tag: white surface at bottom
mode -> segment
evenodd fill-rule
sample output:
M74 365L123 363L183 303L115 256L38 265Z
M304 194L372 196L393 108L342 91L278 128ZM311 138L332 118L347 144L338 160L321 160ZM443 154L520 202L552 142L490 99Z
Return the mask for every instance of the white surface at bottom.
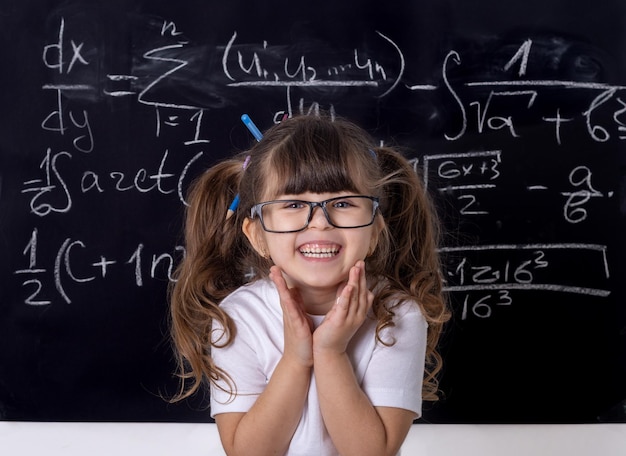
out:
M96 423L0 422L0 454L8 456L61 455L65 456L134 455L166 456L176 455L193 456L197 455L214 456L224 456L215 424L143 423ZM420 425L413 426L402 449L402 456L424 455L429 456L626 456L626 424L556 425Z

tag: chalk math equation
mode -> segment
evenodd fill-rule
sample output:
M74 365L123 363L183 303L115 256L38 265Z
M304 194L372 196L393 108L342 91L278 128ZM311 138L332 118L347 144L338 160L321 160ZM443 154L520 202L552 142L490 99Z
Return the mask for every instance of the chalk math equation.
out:
M573 243L556 243L552 244L503 244L455 247L444 247L440 251L449 258L446 270L447 292L458 293L463 296L462 320L471 316L484 319L491 317L495 308L512 305L514 301L512 291L534 291L566 293L601 298L607 298L612 292L607 288L598 288L597 283L607 286L610 275L605 245ZM577 275L562 272L566 264L585 264L590 267L580 268ZM472 253L481 253L478 257Z
M449 75L456 67L463 67L463 58L459 52L452 50L446 55L441 72L442 85L424 84L407 84L408 89L414 91L444 90L453 101L455 107L458 127L444 134L445 139L451 141L458 140L469 134L478 135L496 131L504 131L512 138L519 138L523 136L518 126L513 110L519 115L535 115L538 122L552 126L554 140L559 146L566 142L566 132L575 132L581 125L593 141L601 143L613 139L626 140L626 99L623 95L626 86L603 83L568 80L548 80L524 79L533 47L533 41L529 39L520 45L519 49L501 69L505 72L510 72L511 76L510 80L486 81L471 81L456 85L450 80ZM550 112L546 112L544 107L540 110L535 109L542 97L542 90L550 92L560 90L564 92L588 93L589 100L587 105L575 115L562 113L561 106L553 106ZM484 99L464 99L461 95L461 89L480 89L481 94L487 90L488 94Z
M599 83L552 80L531 80L525 78L533 48L532 40L523 41L502 69L512 77L504 81L466 81L460 84L449 76L464 65L462 53L451 49L441 64L439 83L422 83L406 79L411 63L391 33L372 31L380 56L359 47L341 50L321 48L302 50L306 46L242 42L237 31L217 46L199 46L186 38L175 22L165 20L155 33L153 46L141 50L128 74L105 70L104 76L91 70L96 65L91 56L104 52L74 29L71 21L61 17L54 36L41 48L41 65L50 73L51 81L37 88L50 104L37 127L51 140L39 154L38 167L21 183L28 210L39 222L51 215L68 214L76 210L75 199L121 198L131 193L174 199L185 206L184 191L192 176L192 166L204 156L218 133L211 130L210 116L220 108L194 99L165 97L163 88L199 88L188 77L209 59L219 62L205 78L212 83L206 86L206 99L217 98L226 105L233 90L253 98L259 91L274 93L275 105L271 107L274 122L286 114L317 114L321 108L337 115L334 99L337 90L355 90L373 105L394 92L436 92L454 108L441 140L448 143L493 132L504 133L514 140L525 141L515 113L521 112L552 128L555 145L566 146L569 131L583 129L594 144L626 139L626 87ZM442 248L442 252L453 259L446 266L447 291L463 296L463 317L489 318L497 307L513 304L513 292L555 292L602 298L610 296L607 246L600 243L556 243L499 244ZM141 241L134 250L115 255L99 250L84 239L67 236L53 248L55 258L41 258L40 224L35 221L23 243L22 264L13 271L25 292L24 304L41 307L56 302L73 303L71 289L110 279L113 270L129 274L129 285L140 287L164 270L169 281L177 255L185 254L182 246L151 248ZM442 153L431 151L415 160L429 189L454 200L461 216L478 220L494 212L483 200L488 193L498 192L507 176L503 167L510 158L506 150L492 149ZM150 110L152 117L148 119L152 140L162 141L163 147L157 150L145 162L133 168L105 160L93 111L103 99L111 103L126 99ZM555 191L561 202L553 209L569 225L584 224L593 214L593 201L614 198L615 189L602 187L591 164L582 163L563 170L558 184L530 183L523 189L528 195ZM543 90L585 93L589 102L575 115L555 104L539 108ZM562 278L558 265L582 256L602 272L596 277ZM166 142L175 135L177 143ZM48 290L51 283L57 295Z
M41 259L38 254L39 240L39 229L34 227L30 238L23 251L25 267L15 271L16 275L24 278L22 286L29 291L24 303L31 306L44 306L52 304L55 300L50 296L48 284L52 284L58 296L68 305L73 302L68 288L88 284L98 280L106 281L116 269L132 277L132 283L137 287L143 287L147 279L174 281L172 276L177 254L184 254L184 247L176 246L173 253L146 253L146 246L142 243L138 244L136 249L121 258L114 258L87 245L79 239L66 238L57 249L53 260L43 264L47 258Z
M504 180L512 180L512 176L508 176L502 170L503 154L500 150L445 154L425 155L422 159L426 188L434 176L438 183L436 191L458 201L460 215L471 216L483 216L491 214L480 201L480 195L498 190L498 183ZM557 209L568 223L577 224L585 221L589 217L590 205L593 200L601 198L607 199L615 197L615 190L601 191L597 189L591 169L583 164L570 170L564 169L561 178L562 183L556 191L560 196L562 203ZM546 184L525 185L524 191L528 194L546 192L551 190Z

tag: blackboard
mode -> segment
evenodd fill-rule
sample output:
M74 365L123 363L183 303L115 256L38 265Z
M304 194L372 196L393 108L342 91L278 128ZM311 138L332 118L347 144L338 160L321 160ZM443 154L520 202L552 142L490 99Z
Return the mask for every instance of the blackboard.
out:
M172 406L163 400L177 385L167 333L167 288L173 267L182 255L181 223L186 190L192 179L215 161L250 146L252 139L238 118L245 112L264 130L286 112L314 114L320 109L356 120L381 142L400 146L424 175L445 221L445 273L454 316L442 341L444 398L436 405L425 405L423 423L588 423L626 420L626 57L626 5L623 1L587 2L582 0L468 1L459 0L270 2L191 0L169 1L5 0L0 7L0 119L0 418L7 420L68 421L208 421L205 396Z

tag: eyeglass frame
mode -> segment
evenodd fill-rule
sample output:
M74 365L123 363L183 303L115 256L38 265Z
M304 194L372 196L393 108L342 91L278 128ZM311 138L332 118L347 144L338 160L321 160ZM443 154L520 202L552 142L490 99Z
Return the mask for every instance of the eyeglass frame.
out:
M379 197L364 195L344 195L317 202L313 202L304 200L292 199L284 199L272 200L258 203L252 206L250 212L250 218L253 219L258 216L259 220L264 231L271 233L293 233L302 231L307 229L313 217L314 209L320 206L328 223L335 228L342 229L353 229L371 226L374 222L376 217L376 213L379 208ZM263 220L262 209L264 205L282 202L293 202L307 204L309 207L309 213L305 225L301 228L296 230L280 231L267 229ZM325 206L330 202L348 198L354 198L354 197L370 199L372 202L372 217L370 222L362 225L346 227L337 225L332 222Z

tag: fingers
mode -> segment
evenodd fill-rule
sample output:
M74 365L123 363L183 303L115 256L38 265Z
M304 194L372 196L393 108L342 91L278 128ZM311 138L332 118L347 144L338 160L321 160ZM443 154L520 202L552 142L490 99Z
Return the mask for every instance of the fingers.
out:
M364 318L371 306L373 301L373 295L368 289L365 271L365 262L359 261L350 269L348 282L341 291L337 299L336 306L338 312L342 313L347 317L353 317Z
M300 363L310 367L312 363L312 323L303 310L298 292L289 288L280 268L273 266L270 270L269 276L276 286L279 294L279 300L283 313L284 337L284 351L283 356L287 359L295 360Z
M373 294L368 290L365 269L365 265L363 261L359 261L349 271L347 283L338 289L336 301L332 308L327 314L323 322L314 332L314 352L321 352L344 353L351 339L367 318L367 314L373 302Z
M276 286L279 294L279 299L283 314L292 319L295 318L299 318L302 312L300 307L291 290L289 289L280 269L276 266L272 266L270 270L269 276Z
M361 260L358 265L360 269L359 284L359 304L360 302L359 312L363 317L367 314L372 306L374 297L373 293L369 289L367 282L365 268L365 263Z
M278 291L281 298L283 298L285 294L289 295L289 291L285 280L279 267L275 266L271 266L269 276L276 286Z
M281 306L285 304L292 304L297 306L298 296L297 290L293 290L289 288L280 268L276 266L272 266L270 270L269 276L276 286L279 296L281 302Z
M358 303L357 311L367 310L368 306L368 295L371 294L368 288L365 270L365 263L359 260L353 269L354 276L353 280L357 283L356 284L352 298L354 303Z

